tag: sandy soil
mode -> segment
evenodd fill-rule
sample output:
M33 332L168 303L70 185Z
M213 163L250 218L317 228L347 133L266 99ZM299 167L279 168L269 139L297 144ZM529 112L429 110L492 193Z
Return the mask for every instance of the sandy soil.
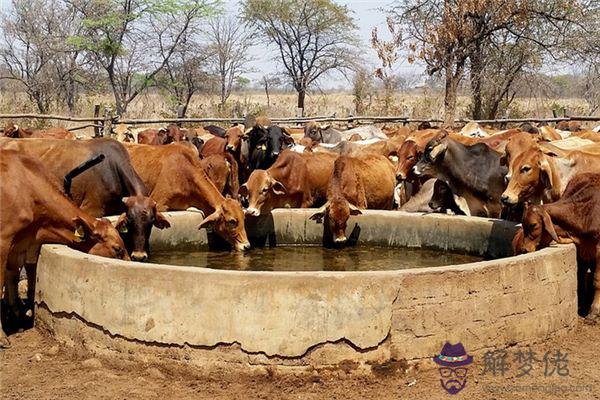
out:
M514 358L517 350L527 350L518 346L509 349L508 370L503 376L489 372L483 373L485 361L476 358L470 368L466 388L456 396L450 396L440 387L438 371L432 368L433 362L426 362L407 372L403 370L377 370L370 378L347 375L343 372L297 376L281 376L271 373L252 375L222 372L209 374L185 365L153 365L118 359L99 358L82 350L65 347L35 329L10 336L12 347L0 352L0 398L5 399L199 399L354 399L375 398L379 400L394 399L439 399L443 398L470 399L600 399L600 325L588 325L580 321L574 331L567 335L532 347L538 359L542 359L545 351L568 353L568 376L544 376L544 362L535 363L530 377L515 377L519 373L518 364Z

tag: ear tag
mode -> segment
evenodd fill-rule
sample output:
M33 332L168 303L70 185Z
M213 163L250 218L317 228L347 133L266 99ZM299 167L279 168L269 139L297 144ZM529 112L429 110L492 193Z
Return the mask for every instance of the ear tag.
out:
M78 226L75 230L74 233L76 242L81 242L84 240L85 236L85 232L82 226Z

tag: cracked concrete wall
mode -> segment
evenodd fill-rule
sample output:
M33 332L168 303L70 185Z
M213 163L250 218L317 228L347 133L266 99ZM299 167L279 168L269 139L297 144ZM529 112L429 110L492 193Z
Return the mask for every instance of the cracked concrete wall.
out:
M557 246L532 254L458 266L375 272L257 272L229 271L122 262L83 254L62 246L48 245L43 247L38 264L37 302L41 305L37 318L63 337L74 336L74 325L87 332L86 345L103 342L102 347L135 346L145 354L168 352L167 358L195 359L197 363L222 361L256 364L324 366L351 360L363 363L425 358L435 354L446 340L463 342L470 351L522 342L542 340L573 325L576 317L576 263L574 246ZM349 223L350 231L356 222L362 228L359 241L383 244L465 249L471 252L499 256L507 254L515 224L485 219L370 211ZM273 213L273 218L249 224L256 234L274 229L277 243L320 243L324 228L307 218L314 210L283 210ZM184 241L189 245L206 246L207 238L204 230L196 230L202 215L190 213L166 213L173 227L163 231L153 230L151 243L154 248L175 246Z

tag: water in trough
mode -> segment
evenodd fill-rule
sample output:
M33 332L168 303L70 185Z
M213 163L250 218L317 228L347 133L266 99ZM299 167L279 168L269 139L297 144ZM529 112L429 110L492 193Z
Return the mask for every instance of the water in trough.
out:
M155 263L185 266L194 266L220 269L266 271L369 271L392 270L462 264L484 260L484 257L439 250L431 250L419 248L401 248L366 246L349 247L342 249L330 249L319 246L276 246L278 247L253 248L249 253L222 252L199 250L169 250L153 251L149 261Z

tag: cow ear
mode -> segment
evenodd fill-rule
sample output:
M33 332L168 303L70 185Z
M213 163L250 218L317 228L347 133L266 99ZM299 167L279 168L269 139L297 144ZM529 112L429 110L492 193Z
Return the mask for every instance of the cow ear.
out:
M557 235L553 224L549 214L544 210L545 209L539 208L541 209L544 226L544 228L546 231L556 243L559 243L559 239Z
M441 143L440 143L431 149L430 156L432 160L436 160L439 156L443 155L447 148L447 144L443 142Z
M500 161L500 166L507 166L507 158L506 154L503 154L500 158L499 163Z
M201 229L206 227L207 226L212 224L218 220L221 214L220 209L217 209L217 210L208 216L202 221L198 227L198 229Z
M541 175L540 178L543 184L546 188L551 190L554 188L554 184L553 180L552 173L548 160L544 157L542 161L540 162L539 166L541 171Z
M250 128L246 129L244 133L245 136L249 136L250 132L251 133L253 129L251 126Z
M322 223L324 218L327 213L329 206L329 200L327 203L320 208L313 214L309 217L310 220L314 220L318 223Z
M282 183L278 181L274 181L272 185L272 189L275 194L278 195L284 195L287 193L287 189L285 187Z
M513 255L517 255L520 254L521 250L523 247L524 233L523 228L519 228L515 234L512 241L512 245Z
M115 228L121 233L126 233L128 232L127 221L126 213L122 213L115 224Z
M362 213L360 209L354 205L350 203L349 202L350 215L356 216L357 215L362 215Z
M170 228L170 226L171 226L169 222L163 214L157 211L155 214L155 217L154 226L160 229Z
M93 235L94 227L87 222L83 217L77 216L72 219L76 227L74 231L75 239L77 242L81 242L85 241L88 237Z
M238 194L241 196L248 196L249 190L248 192L248 188L246 184L244 184L240 186L238 190Z
M327 124L329 125L321 125L317 127L322 130L326 130L330 128L331 125Z

